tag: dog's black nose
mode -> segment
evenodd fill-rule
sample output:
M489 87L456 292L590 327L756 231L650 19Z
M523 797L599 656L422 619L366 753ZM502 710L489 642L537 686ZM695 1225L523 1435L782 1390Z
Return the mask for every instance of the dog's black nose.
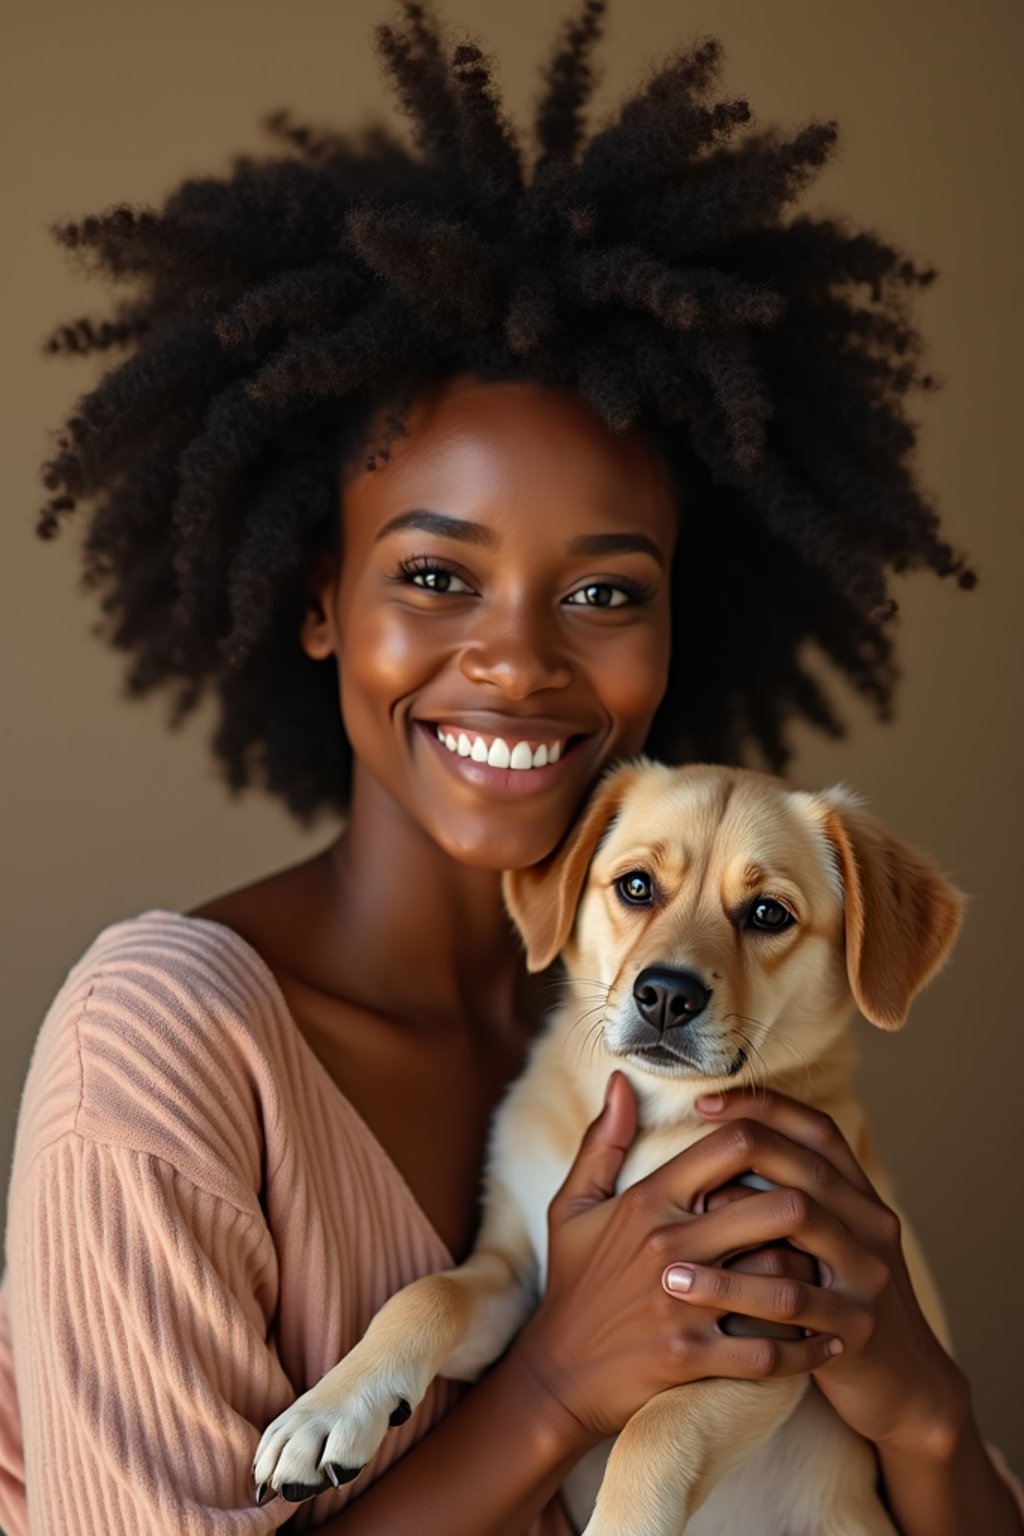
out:
M712 992L692 973L665 967L648 967L639 973L634 983L633 994L637 1008L643 1018L663 1032L671 1027L685 1025L706 1007Z

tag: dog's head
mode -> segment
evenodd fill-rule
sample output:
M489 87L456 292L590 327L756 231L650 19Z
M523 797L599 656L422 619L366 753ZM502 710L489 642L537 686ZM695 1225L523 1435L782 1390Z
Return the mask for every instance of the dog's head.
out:
M841 786L815 795L756 771L701 765L674 769L640 760L615 769L601 782L568 839L543 865L505 874L505 900L525 943L530 970L544 969L561 952L567 965L584 1038L599 1033L609 1053L657 1076L696 1080L700 1090L768 1080L816 1061L844 1028L854 1002L869 1021L888 1030L902 1025L912 999L945 961L959 928L964 900L926 857L893 836Z

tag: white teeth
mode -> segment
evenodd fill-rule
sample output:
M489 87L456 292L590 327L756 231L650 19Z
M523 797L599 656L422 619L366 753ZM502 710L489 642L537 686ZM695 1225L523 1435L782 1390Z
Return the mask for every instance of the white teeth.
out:
M523 771L558 762L563 750L563 742L541 743L534 751L527 741L518 741L510 748L506 740L500 737L494 737L489 748L481 736L470 737L467 732L452 733L439 725L434 728L438 738L450 752L478 763L485 763L496 768Z

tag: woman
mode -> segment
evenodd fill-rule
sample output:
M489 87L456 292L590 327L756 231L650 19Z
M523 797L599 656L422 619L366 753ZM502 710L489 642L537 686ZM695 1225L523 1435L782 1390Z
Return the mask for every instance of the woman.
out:
M699 1261L693 1291L671 1296L650 1256L651 1233L677 1222L677 1206L618 1201L613 1184L631 1133L632 1094L618 1076L553 1211L551 1279L534 1319L479 1385L439 1383L356 1482L270 1502L246 1480L261 1428L353 1344L388 1293L470 1249L487 1121L552 999L548 978L528 978L499 897L499 872L549 855L606 763L643 747L670 757L736 758L748 736L781 768L788 714L839 727L797 654L809 638L883 708L892 686L886 571L921 564L968 587L972 575L942 540L904 462L912 441L900 397L923 378L902 291L930 279L875 237L779 216L835 139L832 124L728 145L747 104L711 99L720 49L711 41L673 58L589 145L579 128L603 6L584 4L551 63L537 121L541 153L529 185L480 51L463 43L446 63L436 28L412 0L378 43L415 130L417 155L376 132L358 143L275 122L291 153L178 189L159 215L120 209L60 232L140 287L108 323L61 328L54 350L131 349L79 407L47 472L46 536L81 499L96 502L85 553L137 692L176 683L180 720L213 683L222 709L214 749L235 789L258 777L301 818L326 805L346 812L344 833L318 857L182 914L154 911L105 929L71 972L42 1026L19 1119L0 1325L0 1519L8 1533L380 1531L566 1532L556 1490L568 1467L657 1389L706 1376L809 1371L843 1418L877 1446L881 1490L903 1534L1021 1530L1012 1494L985 1452L964 1378L920 1317L890 1219L832 1126L788 1099L707 1103L719 1196L679 1233L679 1258ZM764 1123L784 1184L806 1192L795 1226L792 1200L734 1185L749 1159L729 1126L744 1117ZM800 1338L737 1339L716 1328L725 1310L800 1326ZM813 1254L841 1221L850 1263L824 1287ZM743 1246L722 1308L715 1261ZM779 1302L778 1274L800 1281L798 1316ZM700 1162L677 1164L680 1193Z

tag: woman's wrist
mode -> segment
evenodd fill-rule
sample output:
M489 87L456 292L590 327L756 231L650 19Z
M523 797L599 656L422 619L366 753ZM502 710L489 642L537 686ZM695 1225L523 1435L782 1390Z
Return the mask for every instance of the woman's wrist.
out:
M516 1376L537 1425L550 1439L552 1447L576 1461L603 1438L593 1432L572 1409L569 1394L561 1389L556 1369L528 1323L516 1338L504 1358L504 1362Z
M915 1432L875 1443L887 1506L902 1536L960 1536L968 1529L984 1530L987 1536L1020 1536L1024 1530L1017 1502L1004 1478L997 1471L975 1420L968 1380L958 1371L957 1392L922 1419Z
M551 1501L586 1447L580 1443L579 1431L526 1362L518 1356L514 1343L437 1425L322 1530L360 1536L387 1531L390 1536L506 1536L522 1536Z
M948 1461L956 1454L965 1437L976 1428L974 1424L969 1381L963 1372L950 1357L944 1356L944 1367L927 1386L922 1388L916 1409L892 1432L874 1440L879 1454L938 1464Z

